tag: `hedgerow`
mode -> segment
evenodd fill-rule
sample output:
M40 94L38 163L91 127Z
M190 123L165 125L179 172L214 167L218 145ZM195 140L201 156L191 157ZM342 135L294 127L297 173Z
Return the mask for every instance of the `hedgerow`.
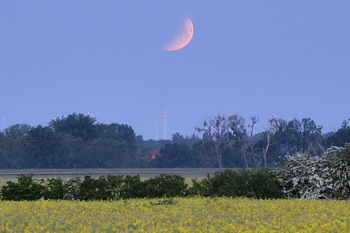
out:
M343 147L333 147L329 149L320 157L315 157L305 154L285 155L280 167L273 169L227 169L221 172L217 172L213 175L200 180L192 179L192 186L189 187L182 176L178 175L162 174L142 181L139 175L135 176L111 175L94 178L86 175L83 179L76 177L65 181L60 178L53 178L45 180L34 179L32 175L18 175L17 182L9 181L1 187L1 199L18 201L25 200L51 199L82 200L114 200L136 198L157 198L161 197L168 198L185 196L222 197L242 197L268 199L275 198L296 198L319 199L350 199L350 143Z

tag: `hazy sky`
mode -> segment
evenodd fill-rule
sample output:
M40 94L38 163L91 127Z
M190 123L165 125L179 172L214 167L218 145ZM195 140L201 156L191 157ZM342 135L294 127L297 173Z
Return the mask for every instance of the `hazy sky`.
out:
M324 132L337 129L345 119L350 118L350 0L302 0L285 1L277 0L231 0L213 1L205 0L147 1L33 0L0 0L0 105L1 129L16 123L25 123L35 126L39 124L46 125L52 118L64 116L73 113L92 113L102 123L124 123L130 125L146 139L155 138L158 123L158 139L163 137L163 112L168 109L168 137L177 132L189 136L206 118L221 114L237 114L247 119L252 115L259 116L258 128L265 129L269 117L274 116L288 120L309 117L324 127ZM169 52L160 49L172 38L182 24L185 15L193 19L194 35L191 42L181 50Z

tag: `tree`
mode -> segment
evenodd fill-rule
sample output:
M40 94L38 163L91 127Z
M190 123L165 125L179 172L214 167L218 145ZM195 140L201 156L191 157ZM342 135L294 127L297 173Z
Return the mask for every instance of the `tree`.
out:
M5 152L5 142L6 138L4 134L1 131L0 133L0 168L8 168L8 160L7 156Z
M333 135L328 138L327 139L327 145L328 147L333 146L338 146L340 147L345 146L346 143L350 143L350 129L349 122L350 124L350 119L348 120L343 121L341 128L336 131Z
M221 168L223 167L223 154L227 147L230 139L230 128L231 124L230 117L229 118L223 115L217 115L217 116L204 122L202 127L196 127L197 132L203 132L203 140L209 141L213 143L214 147L213 146L213 151L212 153L214 157L218 167Z
M187 144L183 143L175 143L173 144L169 144L165 145L165 147L160 150L160 156L158 157L154 160L152 162L153 167L166 168L188 167L194 167L196 166L196 162L194 157L189 146Z
M44 168L52 168L58 166L57 161L59 159L56 153L60 145L61 139L58 135L53 132L51 128L38 125L38 126L29 130L27 138L27 151L30 159L28 161L27 167Z
M314 121L309 118L304 118L300 121L301 120L294 119L288 122L280 119L278 129L275 134L277 142L281 150L281 154L292 153L309 153L312 155L321 155L323 151L322 128L322 126L317 125Z
M85 142L90 141L96 138L97 136L97 132L95 122L96 124L96 119L90 116L91 115L78 114L74 113L64 117L58 118L49 122L49 127L51 127L55 133L67 134L71 135L76 138L81 138Z
M127 158L127 147L125 143L116 140L110 139L99 138L92 141L90 145L89 145L81 152L81 156L77 159L77 163L82 164L83 167L100 168L110 168L123 167L124 163Z
M258 160L257 155L255 152L254 147L255 142L253 141L254 137L254 127L258 121L258 117L254 116L251 116L250 121L251 119L251 123L248 126L249 130L250 128L249 134L247 138L247 148L250 153L252 157L254 167L260 167L260 164Z
M22 168L28 162L24 159L27 153L27 143L26 139L28 135L28 133L32 128L32 127L26 124L17 124L12 126L11 126L4 130L5 139L4 144L4 157L5 157L7 161L6 168Z
M128 147L129 153L131 153L135 152L136 148L136 135L132 127L125 124L121 124L113 123L108 125L104 124L98 124L96 125L98 132L98 137L101 138L111 139L120 141L125 142Z
M306 152L311 154L312 155L316 155L320 156L324 151L322 135L322 126L318 125L312 120L309 118L303 118L301 122L302 122L302 134L303 132L302 139L302 148L303 152Z
M176 133L172 135L172 141L176 143L179 143L184 142L185 139L184 136L177 132Z
M245 126L245 122L243 118L237 115L230 115L229 120L229 126L231 130L231 138L233 142L232 146L240 151L244 161L245 167L247 168L249 167L248 158L248 153L249 155L247 144L248 146L248 136L247 131Z
M59 161L57 161L57 167L64 168L71 168L76 169L74 168L78 167L82 166L79 161L79 157L80 157L85 147L85 145L84 141L80 138L74 138L73 136L66 134L61 139L60 145L57 149L57 153Z
M277 143L273 141L273 137L278 128L279 124L279 120L276 118L272 118L268 120L268 127L264 133L265 142L264 146L262 150L263 160L264 166L266 169L267 165L267 155L269 151L271 146L272 146Z
M12 126L9 126L11 127L5 129L4 132L5 136L12 139L17 139L26 137L28 134L28 133L32 128L30 125L26 124L16 124Z

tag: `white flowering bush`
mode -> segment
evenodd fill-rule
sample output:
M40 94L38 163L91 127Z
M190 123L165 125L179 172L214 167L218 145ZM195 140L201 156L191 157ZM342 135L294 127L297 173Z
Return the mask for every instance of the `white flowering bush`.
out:
M316 157L305 154L286 155L282 161L282 167L274 170L276 176L283 189L283 192L286 197L296 197L310 199L327 199L331 198L344 199L348 199L350 196L350 144L347 144L345 148L339 147L333 147L328 150L320 157Z
M332 180L332 193L334 198L341 199L350 199L350 144L346 144L345 148L341 147L332 147L324 154L327 159L327 165L329 169L330 176Z

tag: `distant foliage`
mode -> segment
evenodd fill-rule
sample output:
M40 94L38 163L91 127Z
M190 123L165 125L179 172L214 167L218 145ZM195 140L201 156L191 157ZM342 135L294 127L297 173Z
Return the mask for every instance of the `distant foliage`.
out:
M326 138L327 146L329 147L334 146L343 147L348 143L350 143L350 119L344 121L343 122L340 129L338 129L335 133L331 132L329 137Z
M49 121L48 126L39 125L34 127L26 124L17 124L0 131L0 169L49 168L123 168L131 167L176 168L249 168L274 167L280 155L307 154L314 156L321 156L330 146L343 146L350 141L350 120L344 121L340 129L334 132L322 133L322 127L313 120L309 118L287 120L271 117L265 124L265 131L255 133L256 124L260 124L257 116L252 116L247 121L242 117L236 114L220 114L210 117L199 126L194 128L195 133L191 136L184 136L179 133L174 133L171 140L143 140L141 135L136 136L132 126L116 123L106 124L98 122L96 117L90 114L73 113L66 116L58 117Z
M18 124L11 126L0 133L0 168L10 169L15 168L19 169L24 168L101 168L110 168L136 166L142 164L142 160L136 156L136 138L134 130L129 125L113 123L108 124L97 123L96 119L89 115L73 113L65 117L57 118L50 121L48 126L43 126L39 125L35 127L23 124Z
M162 168L173 168L192 167L196 167L196 159L191 151L189 146L187 144L183 143L176 143L172 144L166 144L160 151L160 156L156 157L151 163L152 168L153 167Z

